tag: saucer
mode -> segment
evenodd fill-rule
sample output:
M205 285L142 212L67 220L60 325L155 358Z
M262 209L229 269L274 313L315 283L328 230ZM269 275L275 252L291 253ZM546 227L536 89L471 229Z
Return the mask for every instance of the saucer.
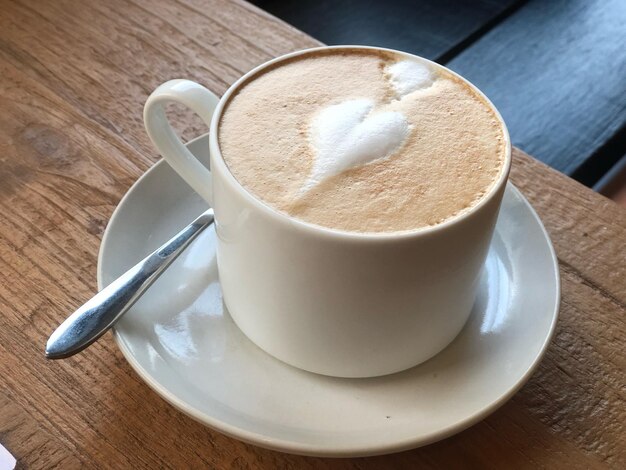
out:
M158 394L182 412L220 432L263 447L298 454L340 457L375 455L401 451L437 441L475 424L507 401L529 378L547 347L555 327L559 302L558 262L546 232L533 209L516 188L509 183L482 276L478 296L468 323L450 346L429 361L407 371L383 377L364 379L331 378L299 370L272 358L249 341L233 323L222 301L215 254L216 236L213 228L206 229L116 326L113 334L127 361ZM161 160L136 182L117 207L104 234L98 262L98 286L102 288L204 211L208 206ZM208 136L203 136L187 144L191 151L205 162L208 157Z

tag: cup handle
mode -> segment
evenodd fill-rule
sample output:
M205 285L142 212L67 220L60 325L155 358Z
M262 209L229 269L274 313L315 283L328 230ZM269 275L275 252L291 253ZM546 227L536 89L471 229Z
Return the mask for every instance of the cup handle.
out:
M164 158L181 177L201 196L212 205L212 180L210 171L192 154L180 140L169 123L165 114L164 105L169 102L175 102L183 104L193 110L210 127L213 114L219 100L213 93L201 85L188 80L178 79L163 83L149 96L144 108L144 123L148 134L154 145Z

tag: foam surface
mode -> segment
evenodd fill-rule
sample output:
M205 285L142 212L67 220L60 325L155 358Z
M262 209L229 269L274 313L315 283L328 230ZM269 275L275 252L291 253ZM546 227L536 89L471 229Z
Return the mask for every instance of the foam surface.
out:
M380 158L384 158L391 154L402 144L408 133L408 122L402 113L389 111L385 112L371 113L375 105L373 100L365 99L349 100L324 108L313 120L310 131L312 145L315 152L315 157L311 174L303 187L305 193L327 177L336 175L352 167L360 166Z
M390 80L399 97L402 97L417 90L427 88L432 85L435 79L435 75L428 65L408 60L404 60L395 63L387 68L387 72L390 76Z
M364 232L389 232L410 230L438 224L472 207L489 191L502 170L505 148L502 126L491 108L468 86L451 74L424 61L408 61L387 53L337 50L330 53L314 54L280 64L244 84L228 103L221 119L218 138L224 159L236 179L255 196L276 209L311 223L342 230Z

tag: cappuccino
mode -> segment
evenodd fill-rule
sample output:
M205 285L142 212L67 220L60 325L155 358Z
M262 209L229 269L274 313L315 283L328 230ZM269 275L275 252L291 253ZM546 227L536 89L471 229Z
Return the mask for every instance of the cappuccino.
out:
M506 146L503 127L494 110L473 88L449 72L428 62L381 51L354 49L331 49L323 52L312 52L280 63L253 76L241 86L227 104L219 125L219 143L223 157L231 173L246 190L272 208L300 220L337 230L368 233L408 231L439 224L463 213L478 203L493 187L504 168Z

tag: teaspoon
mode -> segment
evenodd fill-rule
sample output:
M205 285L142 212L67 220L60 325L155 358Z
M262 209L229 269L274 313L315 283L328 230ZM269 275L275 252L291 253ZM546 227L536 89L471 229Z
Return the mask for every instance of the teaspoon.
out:
M99 338L117 322L203 230L212 224L214 220L213 210L210 208L163 245L127 271L97 294L65 320L52 334L46 343L45 354L47 359L57 359L66 358L83 350Z

